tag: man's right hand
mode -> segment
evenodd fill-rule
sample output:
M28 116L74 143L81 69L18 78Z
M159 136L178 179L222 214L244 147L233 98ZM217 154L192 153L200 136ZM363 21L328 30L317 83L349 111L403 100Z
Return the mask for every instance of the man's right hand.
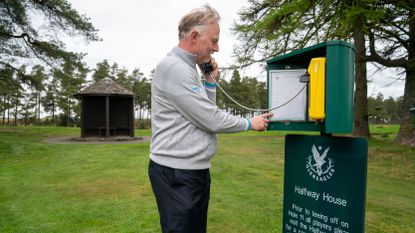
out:
M272 113L264 113L266 114L259 115L250 119L251 123L251 130L259 131L263 131L266 130L268 125L269 121L268 117L270 117L274 114Z

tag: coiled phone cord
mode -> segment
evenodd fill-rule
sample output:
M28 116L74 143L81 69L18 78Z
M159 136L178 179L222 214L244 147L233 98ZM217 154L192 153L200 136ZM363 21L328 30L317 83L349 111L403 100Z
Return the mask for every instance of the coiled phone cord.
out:
M215 78L214 79L211 73L209 73L209 75L214 82L225 95L226 96L233 102L242 108L253 112L267 112L275 110L280 108L286 105L291 102L304 90L307 85L305 85L301 88L299 92L297 93L290 99L284 103L278 106L272 108L266 109L256 109L247 107L241 104L230 96L218 83Z

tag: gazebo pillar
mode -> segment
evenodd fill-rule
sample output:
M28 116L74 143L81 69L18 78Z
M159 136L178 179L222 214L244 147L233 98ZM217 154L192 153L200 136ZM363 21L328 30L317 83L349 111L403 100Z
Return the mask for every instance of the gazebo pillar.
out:
M106 137L110 137L110 105L109 96L107 96L105 97L106 109L105 107L106 111Z
M81 122L81 138L85 137L86 136L85 129L85 120L84 122L85 116L85 111L86 113L85 109L84 96L82 96L80 97L81 101L81 120L80 118Z

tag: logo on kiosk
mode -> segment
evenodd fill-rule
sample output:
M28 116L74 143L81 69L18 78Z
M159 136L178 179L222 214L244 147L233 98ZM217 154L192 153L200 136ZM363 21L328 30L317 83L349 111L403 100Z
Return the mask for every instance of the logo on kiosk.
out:
M311 148L312 155L308 156L307 159L306 168L308 173L313 179L317 181L322 182L326 181L331 178L335 171L334 166L334 161L330 158L328 157L328 153L331 147L327 147L323 152L323 148L320 146L316 147L313 143L313 145Z

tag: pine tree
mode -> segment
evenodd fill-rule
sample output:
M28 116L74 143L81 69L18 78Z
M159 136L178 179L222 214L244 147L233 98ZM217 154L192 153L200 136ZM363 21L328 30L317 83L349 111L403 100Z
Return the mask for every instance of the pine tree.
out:
M96 82L103 79L103 78L111 76L110 75L110 66L107 60L103 60L102 62L96 64L96 69L95 69L93 74L92 75L93 81Z
M64 63L75 63L81 59L82 55L67 51L66 52L64 44L58 37L59 32L72 37L80 37L85 39L85 41L98 41L97 31L86 16L80 14L75 10L71 6L66 0L50 0L46 1L34 0L4 0L0 2L0 12L1 17L0 24L0 69L7 67L16 71L22 79L29 79L30 76L18 68L21 64L46 64L57 69ZM34 22L38 23L42 23L45 27L37 27Z

